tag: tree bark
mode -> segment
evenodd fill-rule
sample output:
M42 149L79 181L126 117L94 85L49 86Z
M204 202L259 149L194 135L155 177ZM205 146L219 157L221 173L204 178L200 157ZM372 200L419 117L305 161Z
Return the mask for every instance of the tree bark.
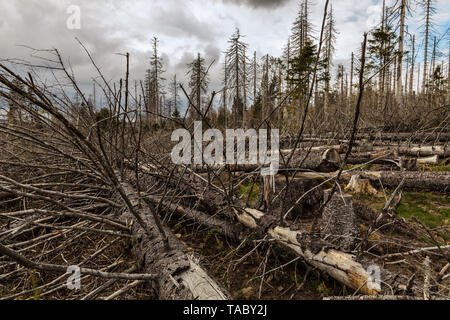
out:
M372 295L390 292L390 289L384 288L376 289L369 285L370 273L365 269L371 262L359 261L354 255L331 248L328 243L313 237L309 234L301 231L292 230L288 227L273 225L268 228L263 227L266 216L263 212L253 209L247 208L242 212L235 211L238 221L249 228L254 229L265 230L265 234L276 241L277 244L287 249L304 260L311 265L326 273L341 283L363 294ZM381 269L381 273L382 279L392 287L397 287L401 286L397 277L386 270Z
M450 172L432 172L410 171L369 171L361 173L361 177L373 181L371 182L378 185L380 181L386 187L394 188L399 185L403 178L405 178L404 187L414 189L428 190L442 192L448 192L450 189Z
M290 166L305 169L313 170L319 172L333 172L340 168L341 161L339 153L336 149L327 149L325 150L312 150L308 151L300 150L296 150L292 159Z
M352 175L358 173L362 179L368 179L375 185L379 185L380 181L384 187L394 188L398 186L404 177L405 178L404 187L411 189L427 190L441 192L448 192L450 189L450 172L435 172L431 171L427 172L417 171L354 171L350 172L343 172L340 179L345 182L349 182ZM301 172L303 173L297 173L297 177L309 178L318 180L331 179L336 177L337 173Z
M328 201L327 205L324 208L320 225L321 234L326 237L327 241L340 248L345 251L353 249L356 244L359 233L359 228L356 219L356 215L353 209L353 199L351 195L347 194L334 194L330 200L331 189L324 190L324 202Z
M189 254L186 247L180 242L167 226L162 225L169 242L169 248L165 247L163 239L157 227L156 222L151 214L146 213L144 208L138 208L138 197L134 189L127 183L121 183L122 186L134 207L141 212L141 216L145 219L153 236L151 239L138 223L132 223L131 227L134 243L132 251L137 259L141 269L146 272L156 274L155 287L158 297L163 300L188 300L192 299L207 300L211 299L216 300L226 300L230 295L223 289L204 271L196 260L194 256ZM120 218L125 221L134 221L133 216L127 209Z
M376 146L372 149L375 151L380 151L391 150L395 152L399 155L413 156L420 157L426 157L436 155L443 157L447 157L450 156L450 148L446 146L411 146L413 147L405 146L386 146L388 147L380 146Z

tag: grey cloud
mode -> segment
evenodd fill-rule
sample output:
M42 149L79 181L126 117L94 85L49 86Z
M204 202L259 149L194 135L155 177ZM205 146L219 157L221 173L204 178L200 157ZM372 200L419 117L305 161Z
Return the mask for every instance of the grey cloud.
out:
M228 46L227 41L236 27L240 27L242 34L246 35L245 41L249 44L249 52L256 50L259 56L268 53L275 55L280 54L298 10L298 0L218 0L214 1L192 0L107 0L103 1L81 0L0 0L0 59L11 58L32 60L31 51L19 46L24 45L41 49L59 48L65 62L69 61L77 78L88 93L92 90L92 78L98 76L86 55L75 39L76 36L86 45L107 79L117 81L125 75L125 59L115 53L131 53L130 70L132 81L144 79L144 72L149 66L148 61L151 54L151 40L156 35L160 41L160 51L164 59L165 76L168 81L175 73L180 81L185 81L186 64L194 60L198 51L205 56L207 65L216 60L210 71L210 90L219 90L221 85L223 62L223 52ZM335 66L340 62L348 64L350 51L358 51L362 34L366 29L367 7L373 5L373 0L361 0L357 2L349 0L339 0L339 5L334 8L339 32L336 55ZM70 30L66 28L67 8L71 4L80 6L82 15L82 30ZM321 23L323 3L315 1L316 5L311 8L312 23L317 27ZM448 0L436 0L440 12L448 12Z
M284 6L287 3L291 1L292 0L223 0L224 3L231 3L235 4L248 6L254 8L276 8Z
M220 49L215 46L212 44L208 44L205 48L204 50L206 58L209 60L215 60L215 63L219 63L221 53Z

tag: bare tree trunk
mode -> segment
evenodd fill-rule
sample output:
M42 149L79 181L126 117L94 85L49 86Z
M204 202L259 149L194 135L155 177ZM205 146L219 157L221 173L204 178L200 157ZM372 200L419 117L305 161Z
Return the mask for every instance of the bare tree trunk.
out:
M253 107L255 108L256 99L257 83L257 64L256 55L256 51L254 51L253 71Z
M242 125L245 130L248 126L247 121L247 114L246 116L247 110L247 80L246 63L247 65L245 49L244 47L243 52L243 94L242 113Z
M420 91L420 63L418 63L417 76L417 93L421 92Z
M414 72L415 54L415 35L413 35L412 40L412 45L411 64L410 78L409 85L409 94L413 94L413 90Z
M450 103L450 42L449 40L449 46L448 61L448 65L447 82L447 104Z
M431 0L427 0L426 15L425 20L425 37L424 54L424 58L423 77L422 88L422 92L425 93L426 87L425 85L427 81L427 70L428 50L428 40L429 36L430 18L430 14Z
M351 63L350 80L350 97L352 97L352 91L353 81L354 65L354 54L352 51L351 56Z
M405 23L406 1L407 0L401 0L400 21L399 47L398 51L399 51L398 61L397 66L397 97L401 97L402 93L402 71L403 51L404 33Z

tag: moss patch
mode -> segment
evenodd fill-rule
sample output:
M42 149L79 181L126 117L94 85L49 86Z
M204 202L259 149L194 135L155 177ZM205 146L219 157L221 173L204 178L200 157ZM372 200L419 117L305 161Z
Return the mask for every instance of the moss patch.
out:
M418 165L421 170L426 171L442 171L449 172L450 170L450 165L445 165L441 163L442 164L432 165L420 164Z
M247 199L250 193L249 204L250 206L254 206L257 203L258 197L260 190L260 185L259 183L255 183L252 190L252 184L253 183L249 182L245 184L241 184L239 187L238 193L238 197L242 199L243 201L247 201Z
M449 225L450 217L450 198L446 195L438 195L426 192L409 192L404 194L402 201L397 210L398 217L410 218L414 216L428 227L433 228L444 225Z
M445 195L428 192L404 192L402 198L401 202L397 210L397 216L409 219L415 217L427 226L431 228L450 224L450 199L449 195ZM382 210L385 205L385 198L378 196L371 196L364 194L353 194L354 198L378 211Z

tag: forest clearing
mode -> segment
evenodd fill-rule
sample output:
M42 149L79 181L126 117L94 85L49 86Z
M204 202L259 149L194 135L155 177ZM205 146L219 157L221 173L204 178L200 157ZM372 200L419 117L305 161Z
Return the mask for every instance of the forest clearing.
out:
M347 52L347 63L334 63L338 30L334 10L340 1L294 1L298 12L280 56L262 53L246 41L243 29L228 30L227 50L221 52L219 61L197 52L180 74L168 74L158 37L152 36L150 56L138 63L145 71L142 80L132 73L133 52L113 52L120 77L114 78L105 72L107 62L97 60L98 53L80 37L73 39L94 74L85 85L73 69L72 60L58 49L20 48L30 53L30 61L0 55L0 143L0 300L446 300L450 299L450 83L449 22L442 28L433 25L435 0L411 0L383 1L376 25L358 36L359 47ZM425 23L417 34L408 29L408 20L418 15ZM311 6L319 9L318 25L313 23ZM220 84L214 84L214 66L219 65Z

